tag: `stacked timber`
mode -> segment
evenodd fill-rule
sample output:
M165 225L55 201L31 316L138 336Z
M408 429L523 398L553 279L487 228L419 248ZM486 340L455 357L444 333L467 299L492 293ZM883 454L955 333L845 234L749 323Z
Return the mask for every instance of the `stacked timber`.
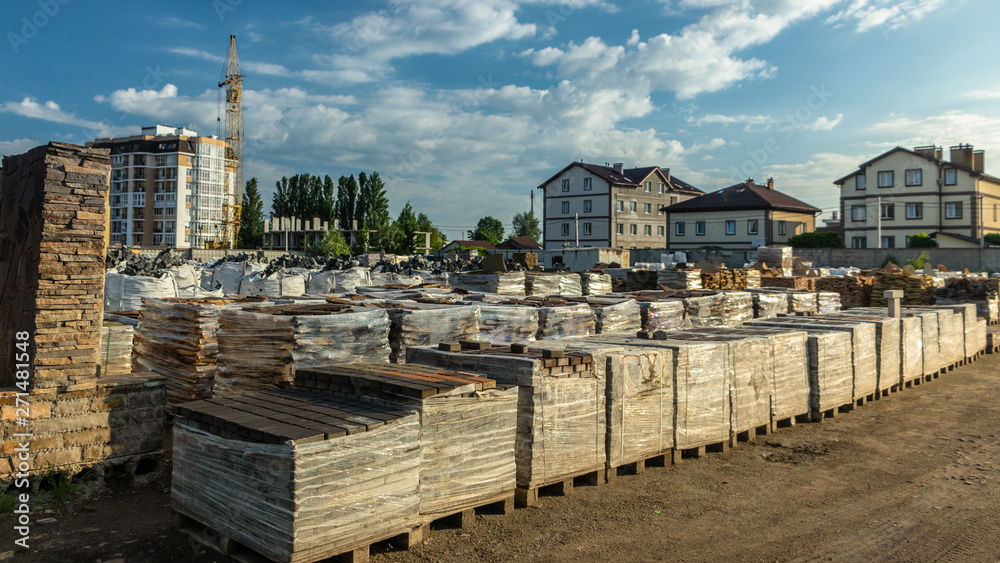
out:
M518 390L514 385L498 386L495 381L472 374L408 363L404 366L387 366L376 364L330 364L316 370L301 370L296 373L295 383L297 388L326 390L336 396L362 397L387 406L397 405L420 412L420 514L424 522L513 496L515 488L515 441L517 425Z
M381 309L320 302L243 308L229 308L220 314L218 338L218 373L216 377L216 393L231 393L257 389L270 389L291 384L296 370L317 368L332 363L361 362L388 363L390 352L389 339L390 321L387 312Z
M174 415L173 443L172 507L186 519L190 519L272 560L284 562L318 561L409 532L419 526L420 426L417 413L397 407L380 406L307 391L290 389L192 402L171 408Z
M585 272L581 274L582 295L604 295L612 292L612 280L610 275L602 273L589 272Z
M119 375L124 375L132 373L132 354L134 329L132 325L114 321L104 320L100 343L101 359L100 376Z
M239 301L232 299L143 299L143 306L138 329L134 335L133 371L152 371L166 378L168 402L173 403L210 398L218 369L217 363L219 319L222 309Z
M657 284L663 288L683 291L688 290L699 290L703 288L702 283L702 275L700 270L696 269L692 270L659 270L658 275Z
M903 304L908 305L933 305L935 301L934 293L935 287L933 277L921 274L908 275L904 273L876 272L872 290L871 307L886 307L886 302L883 291L892 290L904 290Z
M704 289L719 290L729 290L742 291L747 288L747 277L746 270L721 268L712 273L706 272L701 272L701 284Z
M870 276L834 276L815 279L815 289L820 292L834 292L840 295L841 307L846 308L867 307L871 305L872 291L875 277Z
M517 497L519 504L533 504L537 499L537 489L581 474L604 470L606 459L605 447L606 423L605 406L606 394L605 381L594 368L594 358L590 353L574 352L528 350L521 353L507 349L469 350L454 352L428 348L409 348L407 363L418 363L477 373L503 384L519 386L517 436L515 450Z
M819 278L814 278L803 276L798 276L778 277L766 276L761 278L761 288L775 288L801 290L816 291L816 280Z

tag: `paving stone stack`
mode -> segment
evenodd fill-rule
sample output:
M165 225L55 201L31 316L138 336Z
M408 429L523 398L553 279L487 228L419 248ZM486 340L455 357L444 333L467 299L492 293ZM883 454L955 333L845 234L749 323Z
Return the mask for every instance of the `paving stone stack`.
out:
M582 292L583 295L603 295L612 292L612 280L610 275L602 273L585 272L580 274L581 278Z
M101 342L100 346L101 356L101 375L126 375L132 373L132 356L134 329L132 325L114 321L105 320L101 334Z
M679 290L698 290L703 289L701 271L697 269L691 270L659 270L658 275L657 284L668 289Z
M544 273L530 273L525 275L526 296L538 296L559 295L560 278L560 274Z
M621 333L633 334L641 328L641 318L639 306L634 299L628 299L604 297L586 298L595 318L595 334Z
M359 549L366 553L369 544L411 531L420 526L419 508L420 428L417 412L399 407L387 407L295 389L190 402L174 407L172 502L183 530L189 522L202 534L222 535L275 562L312 562Z
M676 300L656 300L652 298L639 297L637 300L640 310L641 325L640 329L644 331L675 330L686 328L689 324L686 320L683 302Z
M787 246L775 247L762 246L757 248L757 261L771 269L784 269L793 267L793 249Z
M514 297L524 297L526 293L526 281L524 272L488 273L462 273L449 275L448 283L453 287L470 291L482 292Z
M685 316L693 327L725 326L725 295L718 292L694 292L682 299L685 309Z
M902 323L897 319L886 316L880 316L870 312L854 310L849 310L830 314L823 316L833 318L846 318L860 321L869 322L875 325L876 333L875 346L876 350L878 382L877 387L880 394L885 394L902 381L902 358L903 352ZM933 336L937 339L936 319L935 315ZM924 335L931 336L930 331L926 331ZM925 347L925 355L928 353ZM934 349L938 348L935 343Z
M754 291L752 295L754 307L754 318L773 318L788 312L788 294L776 291Z
M817 292L817 305L818 313L829 313L841 310L842 306L839 294L834 292Z
M539 328L539 310L535 307L512 305L489 304L484 303L479 306L481 316L478 340L494 344L535 342Z
M876 273L872 289L871 306L876 307L886 307L886 302L883 291L892 290L904 290L903 305L935 305L935 286L933 277L921 274L907 275L903 273L881 272Z
M390 361L394 363L404 363L406 355L406 348L413 346L427 346L442 342L451 342L475 339L479 332L480 312L478 305L443 305L405 300L394 300L378 305L385 308L391 321L389 335L390 351Z
M761 278L761 288L774 288L816 291L816 281L821 278L814 278L803 276L798 276L778 277L766 276Z
M498 386L494 380L468 373L409 363L404 366L390 366L375 364L330 364L316 370L299 370L296 374L296 387L324 390L338 396L361 397L386 406L398 405L420 412L420 513L424 522L508 498L512 500L515 488L515 442L517 423L518 389L514 386Z
M872 291L875 278L871 276L835 276L816 279L815 290L822 292L834 292L839 294L842 307L846 308L867 307L871 305Z

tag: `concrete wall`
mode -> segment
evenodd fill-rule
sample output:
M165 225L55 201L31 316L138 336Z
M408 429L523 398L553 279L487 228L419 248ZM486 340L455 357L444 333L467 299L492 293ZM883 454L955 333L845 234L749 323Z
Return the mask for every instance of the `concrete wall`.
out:
M949 270L961 270L965 268L975 271L1000 272L1000 248L972 249L938 249L799 249L794 251L794 255L813 261L817 267L855 266L861 268L871 268L880 267L888 255L892 255L902 264L906 259L918 257L923 250L930 254L930 261L932 265L944 264Z
M205 262L229 255L245 253L254 255L261 251L266 259L271 260L287 254L294 255L306 255L306 252L296 251L290 251L287 253L282 250L261 250L263 251L237 249L231 250L225 250L219 249L215 250L203 249L174 249L176 253L180 255L182 259ZM159 248L147 249L139 249L139 253L150 257L154 257L165 249Z

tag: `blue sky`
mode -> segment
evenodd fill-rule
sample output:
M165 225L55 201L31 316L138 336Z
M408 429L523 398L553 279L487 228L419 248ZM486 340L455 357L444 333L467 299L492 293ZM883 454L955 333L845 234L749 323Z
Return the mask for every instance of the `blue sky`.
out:
M777 188L828 211L838 206L832 181L885 149L898 145L971 143L986 151L986 171L999 174L1000 138L1000 67L991 61L1000 48L995 22L1000 20L1000 3L990 0L506 0L490 2L467 0L278 3L247 0L142 2L45 0L3 3L0 52L0 154L17 153L50 140L82 143L98 136L136 134L142 125L171 124L214 135L218 110L218 83L230 33L236 35L245 77L246 178L258 177L268 205L275 180L300 172L334 176L376 170L386 179L393 215L408 201L429 215L454 240L484 215L493 215L508 225L514 212L528 209L530 190L573 160L668 167L679 177L709 192L751 176L758 180L774 176Z

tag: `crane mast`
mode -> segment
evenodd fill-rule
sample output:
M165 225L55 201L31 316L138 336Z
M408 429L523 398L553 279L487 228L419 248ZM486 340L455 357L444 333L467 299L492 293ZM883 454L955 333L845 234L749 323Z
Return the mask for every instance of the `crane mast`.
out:
M225 156L226 181L235 183L226 190L223 208L224 231L221 243L225 248L235 248L240 227L243 191L243 146L244 134L243 130L242 77L236 47L235 36L231 34L227 61L223 77L217 87L225 89L225 139L226 143Z

